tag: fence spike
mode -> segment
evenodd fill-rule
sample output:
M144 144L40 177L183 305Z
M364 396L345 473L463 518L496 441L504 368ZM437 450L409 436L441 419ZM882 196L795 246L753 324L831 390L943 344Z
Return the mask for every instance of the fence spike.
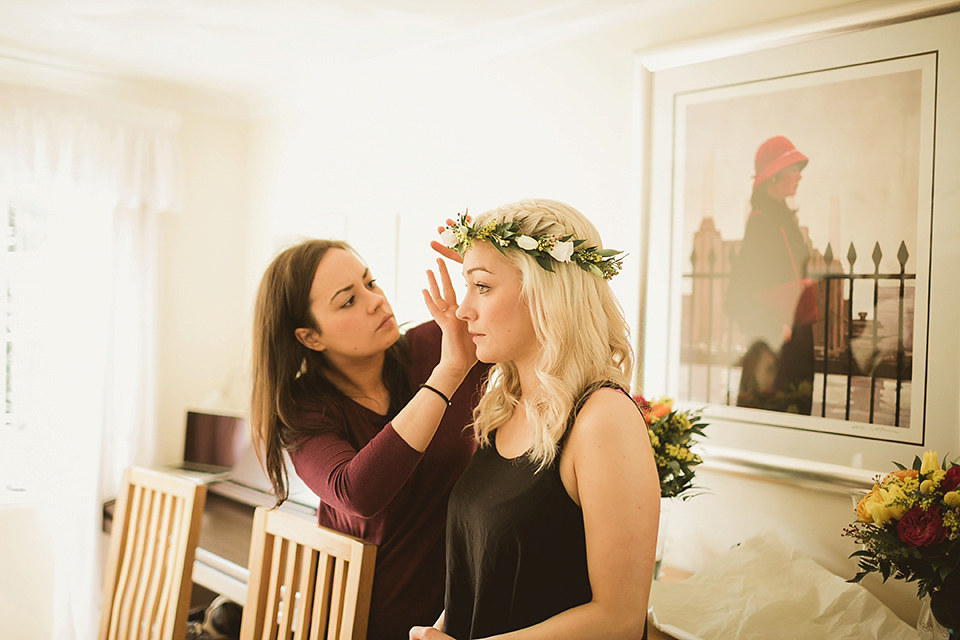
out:
M831 244L828 242L827 246L824 253L824 259L827 273L831 272L830 271L833 260L833 252Z
M852 242L851 241L849 249L847 253L847 258L851 268L852 273L853 266L857 258L857 253Z
M872 257L875 267L875 272L879 272L879 267L882 257L882 251L880 247L879 242L876 242L872 253Z
M905 268L905 266L909 257L908 251L904 241L901 241L898 253L898 258L902 272Z
M697 252L695 247L694 247L690 255L690 261L694 268L695 271L696 269L696 262Z

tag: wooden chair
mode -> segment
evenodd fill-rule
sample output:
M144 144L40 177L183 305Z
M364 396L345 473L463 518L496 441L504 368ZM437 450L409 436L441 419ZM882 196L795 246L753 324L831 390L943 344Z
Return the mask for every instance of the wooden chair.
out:
M206 495L206 486L167 473L132 467L125 470L121 490L115 505L104 585L99 640L181 640L185 637L192 584L192 572Z
M365 640L366 636L376 552L375 544L317 525L315 521L276 509L272 510L261 507L255 511L249 561L250 572L240 634L241 640L271 640L276 638L298 640Z

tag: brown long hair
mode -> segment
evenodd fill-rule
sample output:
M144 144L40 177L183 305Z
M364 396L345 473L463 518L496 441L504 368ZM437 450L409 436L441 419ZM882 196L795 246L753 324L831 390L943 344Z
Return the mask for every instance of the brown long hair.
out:
M331 414L344 396L324 373L330 367L323 353L306 347L296 338L295 329L305 327L320 331L310 310L309 295L318 265L329 249L341 249L357 254L346 242L311 238L285 250L273 260L264 273L256 296L253 333L251 419L252 438L258 458L272 485L277 507L288 498L289 480L283 452L295 449L305 437L335 428L347 438L342 421L304 420L305 411ZM402 338L386 352L383 377L391 398L391 414L404 404L412 394L406 374L406 341Z

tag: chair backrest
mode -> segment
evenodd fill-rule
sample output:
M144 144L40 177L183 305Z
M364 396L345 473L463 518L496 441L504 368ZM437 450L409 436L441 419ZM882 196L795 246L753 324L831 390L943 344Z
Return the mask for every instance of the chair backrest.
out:
M132 640L142 638L153 640L181 640L185 637L192 585L192 573L206 495L206 486L167 473L132 467L125 470L122 485L115 506L104 584L99 640Z
M276 638L298 640L365 640L366 636L377 546L372 543L317 525L315 521L277 509L260 508L255 512L251 542L247 596L242 619L240 640L271 640Z

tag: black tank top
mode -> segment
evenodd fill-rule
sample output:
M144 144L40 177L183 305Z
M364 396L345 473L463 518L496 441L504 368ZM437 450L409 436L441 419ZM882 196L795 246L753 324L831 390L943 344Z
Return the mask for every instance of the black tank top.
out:
M591 386L580 398L571 414L558 454L551 465L539 472L526 455L511 459L504 458L497 452L494 432L489 446L480 448L455 486L449 501L447 528L447 574L445 604L445 632L458 640L469 640L526 628L566 610L589 602L592 596L588 573L582 510L569 496L561 481L558 464L570 427L587 397L600 386L616 386L611 383Z

